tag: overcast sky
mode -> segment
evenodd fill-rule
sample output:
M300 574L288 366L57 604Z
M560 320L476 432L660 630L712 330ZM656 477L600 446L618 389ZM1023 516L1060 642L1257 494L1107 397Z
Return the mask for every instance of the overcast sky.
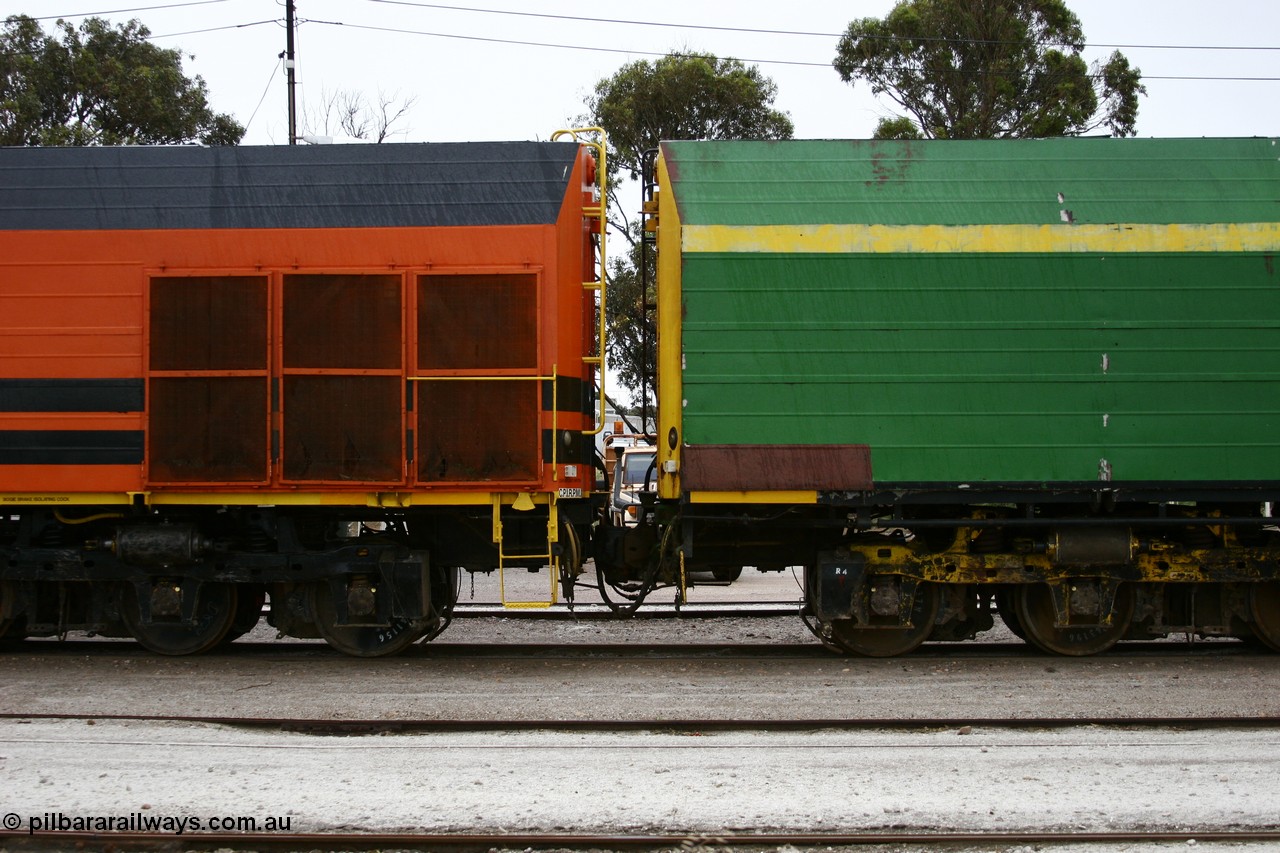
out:
M299 112L312 115L325 94L341 91L414 100L397 141L517 140L544 138L579 112L594 83L628 62L679 49L706 51L756 64L778 84L777 107L791 114L798 138L860 138L870 136L879 117L893 112L890 102L873 98L866 87L843 84L830 66L839 33L855 18L884 15L893 0L773 0L657 0L591 3L568 0L456 0L436 4L406 0L296 0ZM1262 0L1069 0L1090 42L1085 59L1102 59L1118 46L1142 72L1149 93L1142 100L1136 127L1140 136L1275 136L1280 128L1280 1ZM209 0L166 3L162 0L0 0L0 16L19 13L41 18L47 31L59 16L75 22L92 13L118 23L136 17L150 29L157 44L189 53L184 70L205 79L214 109L232 114L248 128L245 144L279 144L287 141L286 88L279 54L285 49L284 0ZM773 32L739 32L705 27L730 27ZM1175 77L1272 79L1158 79ZM323 132L305 121L303 131ZM1255 48L1210 51L1207 47Z

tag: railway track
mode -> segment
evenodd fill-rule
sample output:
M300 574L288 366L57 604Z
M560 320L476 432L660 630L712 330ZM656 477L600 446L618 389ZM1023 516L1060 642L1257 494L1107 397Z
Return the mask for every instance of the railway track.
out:
M562 601L545 607L512 609L495 602L458 602L453 611L453 618L505 617L519 619L544 620L615 620L622 618L735 618L796 617L802 604L798 601L787 601L764 601L688 602L678 607L673 603L647 601L636 616L621 617L606 605L598 602L578 602L571 607Z
M330 850L353 851L396 849L427 849L435 851L459 851L507 849L712 850L721 847L772 847L821 848L882 845L924 845L933 850L940 846L981 845L987 850L996 845L1090 843L1107 850L1106 845L1158 843L1280 843L1280 830L1203 831L1162 829L1143 831L1085 832L1071 830L1056 832L954 832L886 831L684 834L500 833L185 833L179 837L183 850ZM48 832L32 834L0 831L0 841L22 842L22 849L61 849L93 845L113 849L149 847L160 841L174 841L176 836L147 833Z
M640 732L660 732L670 734L696 734L751 731L776 733L826 731L901 731L954 730L964 735L976 730L1048 730L1084 727L1108 727L1120 729L1172 729L1187 730L1233 729L1280 729L1280 715L1244 716L1163 716L1129 717L1106 716L1022 717L890 717L724 719L341 719L154 714L77 713L0 713L0 721L76 721L91 724L108 721L215 725L249 729L338 736L491 732L516 733L542 731L597 733Z
M402 659L429 658L443 660L455 659L646 660L694 660L698 659L854 661L874 659L836 657L816 642L752 643L718 642L554 642L454 642L439 640L411 647L402 654ZM1103 655L1075 660L1116 661L1151 658L1275 657L1272 653L1233 640L1189 642L1167 641L1124 642ZM910 653L892 659L901 662L956 660L1032 659L1045 661L1047 665L1066 664L1073 659L1048 656L1015 639L989 642L943 642L926 644ZM125 655L166 661L127 639L76 637L61 639L31 639L1 648L0 654L34 656L84 655L88 656ZM290 640L282 641L243 639L203 657L312 656L336 656L322 641Z

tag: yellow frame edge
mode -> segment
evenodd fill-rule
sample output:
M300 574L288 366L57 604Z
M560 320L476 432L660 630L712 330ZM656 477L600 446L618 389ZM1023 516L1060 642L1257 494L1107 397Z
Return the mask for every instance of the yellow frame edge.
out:
M407 508L417 506L491 506L498 495L504 505L514 503L518 494L528 494L535 505L551 504L557 496L550 492L391 492L350 493L328 492L215 492L35 493L0 493L0 505L11 506L57 505L62 506L129 506L139 501L146 506L246 505L251 506L339 506L385 508Z
M818 492L814 490L790 490L788 491L706 491L688 492L689 503L706 504L817 504Z

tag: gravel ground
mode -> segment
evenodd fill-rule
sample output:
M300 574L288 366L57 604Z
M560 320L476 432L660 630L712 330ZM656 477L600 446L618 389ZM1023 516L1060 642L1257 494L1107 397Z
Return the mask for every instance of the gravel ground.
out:
M1219 644L1187 655L1113 654L1081 659L1045 658L1019 645L997 645L988 653L972 648L951 656L932 650L894 659L842 658L814 645L793 646L783 655L769 648L791 635L805 641L793 618L629 621L624 623L486 619L461 621L451 639L486 638L481 650L447 641L412 648L402 656L371 661L347 658L318 643L241 643L202 657L168 658L151 655L128 641L70 644L31 641L0 657L0 711L8 713L149 714L344 719L457 719L502 720L939 718L1280 715L1280 667L1275 656L1249 653L1239 644ZM707 642L707 651L680 648L652 653L616 647L620 627L626 641ZM751 638L763 647L761 656L718 653L716 643ZM516 644L532 640L569 644L564 652L531 655Z
M292 831L666 832L903 830L1022 831L1274 827L1280 794L1280 736L1252 731L1125 731L1092 727L1050 732L1000 730L773 734L750 732L697 735L650 733L474 733L332 738L170 723L0 720L0 810L28 819L48 814L91 815L140 813L177 819L234 816L287 820Z

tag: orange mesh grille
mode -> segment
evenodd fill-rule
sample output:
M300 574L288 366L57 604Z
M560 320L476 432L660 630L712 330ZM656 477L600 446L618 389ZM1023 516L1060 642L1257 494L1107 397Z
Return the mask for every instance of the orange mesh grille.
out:
M154 278L151 282L150 309L150 366L152 370L266 370L267 310L267 279L263 277L233 277Z
M283 410L284 454L284 475L287 480L360 481L390 482L403 480L403 449L401 395L402 380L394 377L330 376L287 376L284 380Z
M532 274L432 275L418 278L418 320L419 368L423 370L479 370L534 369L537 363L536 315L537 299L536 276Z
M259 482L266 478L267 446L267 379L252 377L186 377L180 378L153 378L150 383L149 406L149 476L153 482Z
M207 277L156 277L150 281L149 364L152 371L201 371L203 376L151 376L147 401L149 479L156 482L264 482L268 474L268 392L267 367L268 279L264 276L211 276ZM227 376L218 374L233 371L263 371L261 376Z
M538 425L538 399L539 383L531 381L427 381L418 383L418 426L420 446L418 476L421 481L526 481L536 479L540 452Z
M285 275L284 279L283 328L283 360L285 368L329 368L333 369L372 368L395 369L401 366L401 326L400 277L392 275Z

